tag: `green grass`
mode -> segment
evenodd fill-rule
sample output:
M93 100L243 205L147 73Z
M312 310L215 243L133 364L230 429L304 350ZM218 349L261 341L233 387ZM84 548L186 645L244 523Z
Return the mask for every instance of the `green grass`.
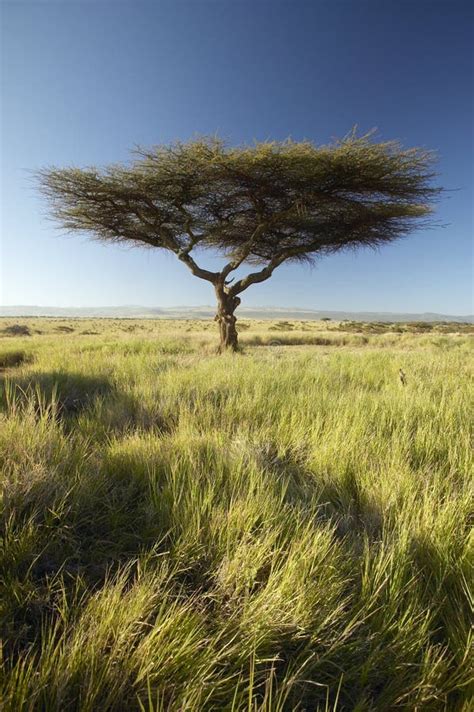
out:
M216 356L214 323L95 320L26 320L31 336L0 338L2 391L0 401L0 462L2 482L0 564L2 654L2 710L27 712L277 711L471 710L472 679L469 592L472 587L472 458L469 444L472 365L469 333L357 332L310 322L272 329L275 323L247 322L242 334L243 354ZM406 371L407 386L400 383L398 369Z

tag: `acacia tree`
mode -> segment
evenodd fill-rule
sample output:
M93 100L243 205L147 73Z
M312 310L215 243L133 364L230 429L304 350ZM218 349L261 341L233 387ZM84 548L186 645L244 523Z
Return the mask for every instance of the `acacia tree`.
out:
M220 350L238 348L235 311L241 300L239 295L250 286L268 280L278 266L289 261L310 261L323 255L361 246L376 247L408 234L426 220L439 189L432 186L433 153L419 148L404 149L396 142L374 142L370 134L358 138L353 131L349 136L328 146L317 146L308 141L262 142L252 146L230 147L217 138L202 138L188 142L136 150L131 164L110 166L104 169L49 168L39 171L40 186L49 201L53 215L66 230L92 233L97 240L158 248L173 252L195 276L212 283L217 299L217 319L220 330ZM223 256L225 262L219 272L205 269L196 262L196 251L209 249ZM250 271L237 279L233 272L248 265Z

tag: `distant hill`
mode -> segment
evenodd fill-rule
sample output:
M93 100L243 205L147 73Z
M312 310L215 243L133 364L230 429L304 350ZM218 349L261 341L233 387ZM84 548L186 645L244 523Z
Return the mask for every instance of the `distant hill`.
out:
M131 318L204 319L213 317L215 313L215 307L207 306L186 306L165 308L157 307L130 306L102 307L65 307L67 308L16 305L0 307L0 317L19 317L106 318ZM276 307L239 307L238 313L241 318L258 319L273 319L316 320L327 318L338 320L401 322L418 321L436 322L437 321L466 322L473 323L474 315L450 315L434 313L355 312Z

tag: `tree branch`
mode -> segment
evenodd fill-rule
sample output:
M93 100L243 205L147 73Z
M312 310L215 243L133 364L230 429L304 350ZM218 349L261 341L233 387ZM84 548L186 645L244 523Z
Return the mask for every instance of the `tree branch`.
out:
M288 248L280 251L269 261L268 265L258 272L251 273L234 284L228 291L229 294L236 295L242 292L253 284L262 282L270 278L274 270L285 261L288 259L308 252L308 245L294 248Z
M218 280L220 276L218 272L212 272L201 268L189 254L191 248L187 248L183 249L179 249L175 251L178 257L190 270L195 276L215 284Z
M271 259L267 266L257 272L251 273L234 284L228 291L229 294L234 296L241 293L253 284L262 282L268 279L276 268L291 255L283 253Z
M233 271L237 269L244 261L250 253L251 249L255 242L265 230L268 225L265 223L260 223L254 231L248 241L243 246L238 258L233 260L225 265L221 271L220 274L222 281Z

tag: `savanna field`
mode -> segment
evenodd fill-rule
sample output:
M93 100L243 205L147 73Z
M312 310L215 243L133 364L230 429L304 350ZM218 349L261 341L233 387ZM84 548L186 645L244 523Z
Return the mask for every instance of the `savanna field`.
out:
M472 599L472 453L469 446L472 415L472 326L453 324L357 324L350 322L238 321L242 353L216 356L217 328L212 321L0 319L0 456L1 478L0 607L2 650L1 708L7 712L165 712L236 711L381 712L392 710L467 712L472 709L471 611Z

